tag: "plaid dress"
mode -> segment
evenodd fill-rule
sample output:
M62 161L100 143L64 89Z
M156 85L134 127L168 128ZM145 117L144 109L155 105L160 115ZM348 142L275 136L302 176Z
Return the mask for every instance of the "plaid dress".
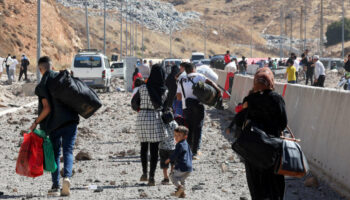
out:
M140 105L140 111L138 114L136 124L136 132L139 138L140 142L151 142L151 143L163 141L167 136L168 138L168 133L166 127L161 118L162 113L160 109L159 110L155 110L150 98L146 85L139 86L139 89L141 102ZM167 95L167 91L162 98L164 102Z

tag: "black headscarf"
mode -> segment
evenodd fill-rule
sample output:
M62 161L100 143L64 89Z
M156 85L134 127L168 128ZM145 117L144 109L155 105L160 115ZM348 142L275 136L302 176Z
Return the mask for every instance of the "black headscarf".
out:
M165 84L169 91L168 96L166 101L166 105L167 107L171 107L175 98L177 90L176 76L180 71L179 67L177 65L173 65L171 69L171 73L168 76L165 82Z
M134 72L133 75L132 80L133 80L135 76L139 73L139 68L136 67Z
M165 74L164 69L158 64L156 64L152 66L151 72L146 85L147 88L152 102L154 106L156 109L162 106L163 104L162 97L166 91L167 89L165 85Z

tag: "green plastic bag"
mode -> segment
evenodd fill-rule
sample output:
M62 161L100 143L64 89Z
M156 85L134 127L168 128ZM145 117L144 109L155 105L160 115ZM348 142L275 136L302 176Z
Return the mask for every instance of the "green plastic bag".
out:
M50 139L49 138L46 134L45 131L36 129L35 128L34 133L43 138L43 142L44 160L44 170L50 172L55 172L57 168L57 164L56 164L54 155L53 146Z

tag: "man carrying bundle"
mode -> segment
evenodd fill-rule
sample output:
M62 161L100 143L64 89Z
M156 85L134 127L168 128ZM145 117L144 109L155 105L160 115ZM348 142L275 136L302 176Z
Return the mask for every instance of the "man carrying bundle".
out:
M205 83L213 87L217 91L217 95L221 97L221 92L217 85L203 75L196 72L195 66L193 64L184 62L179 65L182 67L184 67L187 74L187 76L181 76L178 81L177 98L178 100L182 100L183 109L184 117L189 129L189 133L187 141L191 147L193 154L193 159L197 160L199 159L198 155L198 151L200 148L203 122L205 113L204 106L193 93L193 85L199 82Z

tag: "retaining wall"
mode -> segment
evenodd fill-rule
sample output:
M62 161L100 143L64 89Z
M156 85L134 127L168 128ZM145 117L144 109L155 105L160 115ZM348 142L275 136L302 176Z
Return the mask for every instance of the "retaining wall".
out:
M350 161L349 157L350 147L350 93L345 91L340 91L333 89L328 89L297 85L287 85L285 96L286 107L288 118L288 123L297 138L301 138L301 145L303 150L307 157L312 168L313 173L329 182L332 187L348 197L350 197ZM233 111L235 105L242 101L252 87L253 83L253 78L239 75L235 77L230 100L229 105L230 110ZM285 84L276 83L276 92L282 94Z

